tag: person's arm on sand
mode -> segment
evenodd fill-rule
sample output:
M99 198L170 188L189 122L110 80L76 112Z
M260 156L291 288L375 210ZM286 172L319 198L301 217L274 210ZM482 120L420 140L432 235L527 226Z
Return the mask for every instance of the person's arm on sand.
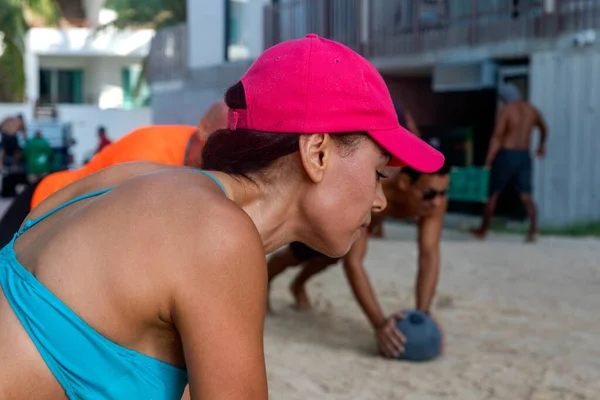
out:
M536 109L537 118L536 119L536 124L539 129L540 133L540 139L539 146L537 152L538 157L544 157L546 152L547 130L547 126L543 117L540 111Z
M429 313L435 293L439 278L440 250L440 243L443 226L443 221L447 206L447 197L443 204L439 206L433 215L420 219L418 227L418 246L419 250L418 263L418 270L416 284L416 309Z
M389 357L396 357L404 351L404 347L405 339L400 331L396 327L396 320L402 317L400 313L385 318L380 305L375 296L363 263L364 258L366 254L368 238L366 232L355 242L347 255L343 259L344 270L354 295L376 333L379 347L383 354Z
M489 143L488 152L484 163L485 168L490 168L497 154L502 148L502 140L505 132L508 119L506 108L502 108L499 113L493 133Z
M196 241L197 253L183 256L184 264L183 273L174 278L172 315L175 326L180 335L190 382L189 389L191 400L266 400L268 395L263 343L263 332L267 294L267 268L262 243L251 220L240 210L235 210L231 205L219 206L216 212L210 211L209 227L205 229L212 234L190 239Z

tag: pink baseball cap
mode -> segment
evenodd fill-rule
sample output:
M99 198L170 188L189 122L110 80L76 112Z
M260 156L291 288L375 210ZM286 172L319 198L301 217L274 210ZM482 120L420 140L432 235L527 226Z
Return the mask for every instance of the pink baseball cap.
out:
M310 134L315 133L334 133L364 131L374 140L392 154L393 158L388 165L393 166L408 166L425 173L435 172L441 168L445 157L438 151L401 126L386 84L377 70L364 58L349 48L337 42L319 37L315 34L309 34L303 38L286 41L269 48L258 57L240 80L245 90L247 110L229 110L229 129L239 128L265 132Z

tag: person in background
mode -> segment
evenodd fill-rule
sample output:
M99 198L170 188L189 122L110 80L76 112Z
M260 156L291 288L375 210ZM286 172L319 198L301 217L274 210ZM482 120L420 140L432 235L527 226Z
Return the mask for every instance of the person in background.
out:
M381 224L386 217L402 220L413 219L417 221L418 231L417 245L419 250L415 294L415 308L431 316L431 309L439 277L440 265L440 243L444 219L448 202L447 195L450 166L446 164L435 173L421 173L410 167L404 167L393 175L382 180L383 188L388 204L387 208L381 213L372 213L371 223L368 230L372 230L374 225ZM370 323L375 333L380 351L388 357L395 357L403 351L404 338L396 326L396 321L403 316L397 312L387 317L383 312L371 285L364 264L369 236L367 231L355 242L349 252L342 259L344 271L355 297ZM299 310L305 310L311 307L305 286L308 280L328 267L336 264L340 259L328 257L299 242L293 242L282 250L273 254L268 263L269 282L289 267L300 265L301 269L289 288Z
M169 165L184 166L199 168L201 163L202 150L210 134L227 126L227 108L224 102L220 101L212 104L196 126L180 125L152 125L139 128L134 130L105 148L97 154L86 164L79 169L56 172L31 185L15 199L0 221L0 246L7 244L21 225L28 213L46 198L66 186L86 176L113 165L133 161L146 161Z
M36 182L50 172L50 164L53 150L50 144L42 135L41 130L36 130L33 138L29 139L26 143L24 149L24 153L26 160L26 169L28 176L29 182Z
M110 139L108 138L105 127L101 126L98 129L98 133L99 143L95 154L99 153L103 148L111 144L112 143Z
M530 221L530 228L527 238L527 242L535 242L538 235L536 206L532 196L532 158L530 152L533 129L537 127L540 132L540 140L536 155L542 159L546 154L547 126L539 110L528 102L522 99L519 89L514 84L504 84L499 87L498 94L503 104L500 110L490 142L484 168L491 169L489 190L490 196L485 207L484 214L480 228L470 230L478 239L484 239L493 216L497 201L500 195L510 184L516 190L525 208Z
M185 166L199 168L201 163L202 150L209 136L215 131L227 126L227 108L224 102L220 101L212 104L200 120L197 126L181 125L150 125L136 129L103 149L97 154L85 165L79 169L59 172L50 175L41 181L31 199L31 210L46 198L68 184L107 167L117 164L134 161L146 161L169 165Z
M439 248L444 219L448 202L446 194L448 189L450 167L446 162L437 172L425 174L404 166L399 172L397 168L385 168L382 185L389 206L382 213L372 213L370 226L353 245L349 252L342 259L345 273L356 299L363 310L375 332L379 349L385 356L394 357L403 351L404 338L396 326L396 321L403 316L397 312L387 317L383 312L368 277L364 263L367 250L368 236L383 237L383 222L386 217L398 219L415 219L418 223L418 245L419 249L418 270L416 282L415 307L429 315L439 277L440 253ZM310 278L341 260L328 257L299 242L294 242L271 256L268 262L268 270L269 282L288 268L300 265L301 270L289 288L300 310L311 308L305 285ZM420 133L414 119L401 103L394 104L400 125L406 128L416 136L420 137Z
M419 129L414 119L406 107L399 102L395 102L394 105L398 118L400 125L406 128L417 137L421 138L421 134ZM370 236L377 238L382 238L384 234L383 233L383 223L382 219L381 222L372 224L370 228ZM395 169L386 168L384 172L391 175L395 173Z
M1 165L2 168L9 166L12 173L19 170L22 156L22 150L18 141L18 134L21 133L25 142L27 138L26 126L22 115L20 114L15 116L6 118L0 123L1 146L2 150Z

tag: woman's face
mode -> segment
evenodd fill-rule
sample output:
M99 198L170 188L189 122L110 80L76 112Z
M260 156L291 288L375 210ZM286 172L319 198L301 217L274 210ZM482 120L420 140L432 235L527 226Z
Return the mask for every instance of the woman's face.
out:
M340 257L346 254L354 242L366 230L362 229L369 225L372 211L378 212L384 209L387 203L381 186L384 170L391 156L368 137L360 138L353 148L343 148L329 137L325 136L328 140L319 157L320 166L319 175L309 172L309 176L318 176L318 181L308 187L304 194L303 211L310 225L310 230L302 240L306 244L331 257Z

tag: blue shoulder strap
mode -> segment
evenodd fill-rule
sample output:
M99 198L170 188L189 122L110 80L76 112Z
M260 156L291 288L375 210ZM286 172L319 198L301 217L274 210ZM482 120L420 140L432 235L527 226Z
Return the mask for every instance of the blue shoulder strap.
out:
M17 236L20 236L33 226L40 222L49 216L62 209L72 204L85 199L92 197L101 195L113 189L109 188L82 195L70 200L35 219L26 221L23 225L18 231Z
M39 217L35 219L26 221L17 233L17 237L23 234L29 229L49 216L62 209L70 205L79 201L84 200L88 198L101 195L113 189L112 187L105 189L93 192L80 196L68 201L61 205L53 209ZM219 180L209 173L199 169L195 169L199 172L202 173L211 179L219 186L226 196L227 196L226 190Z
M213 175L205 171L200 169L197 169L195 170L205 175L214 181L221 189L227 198L227 193L223 185L221 184L219 180L214 177Z

